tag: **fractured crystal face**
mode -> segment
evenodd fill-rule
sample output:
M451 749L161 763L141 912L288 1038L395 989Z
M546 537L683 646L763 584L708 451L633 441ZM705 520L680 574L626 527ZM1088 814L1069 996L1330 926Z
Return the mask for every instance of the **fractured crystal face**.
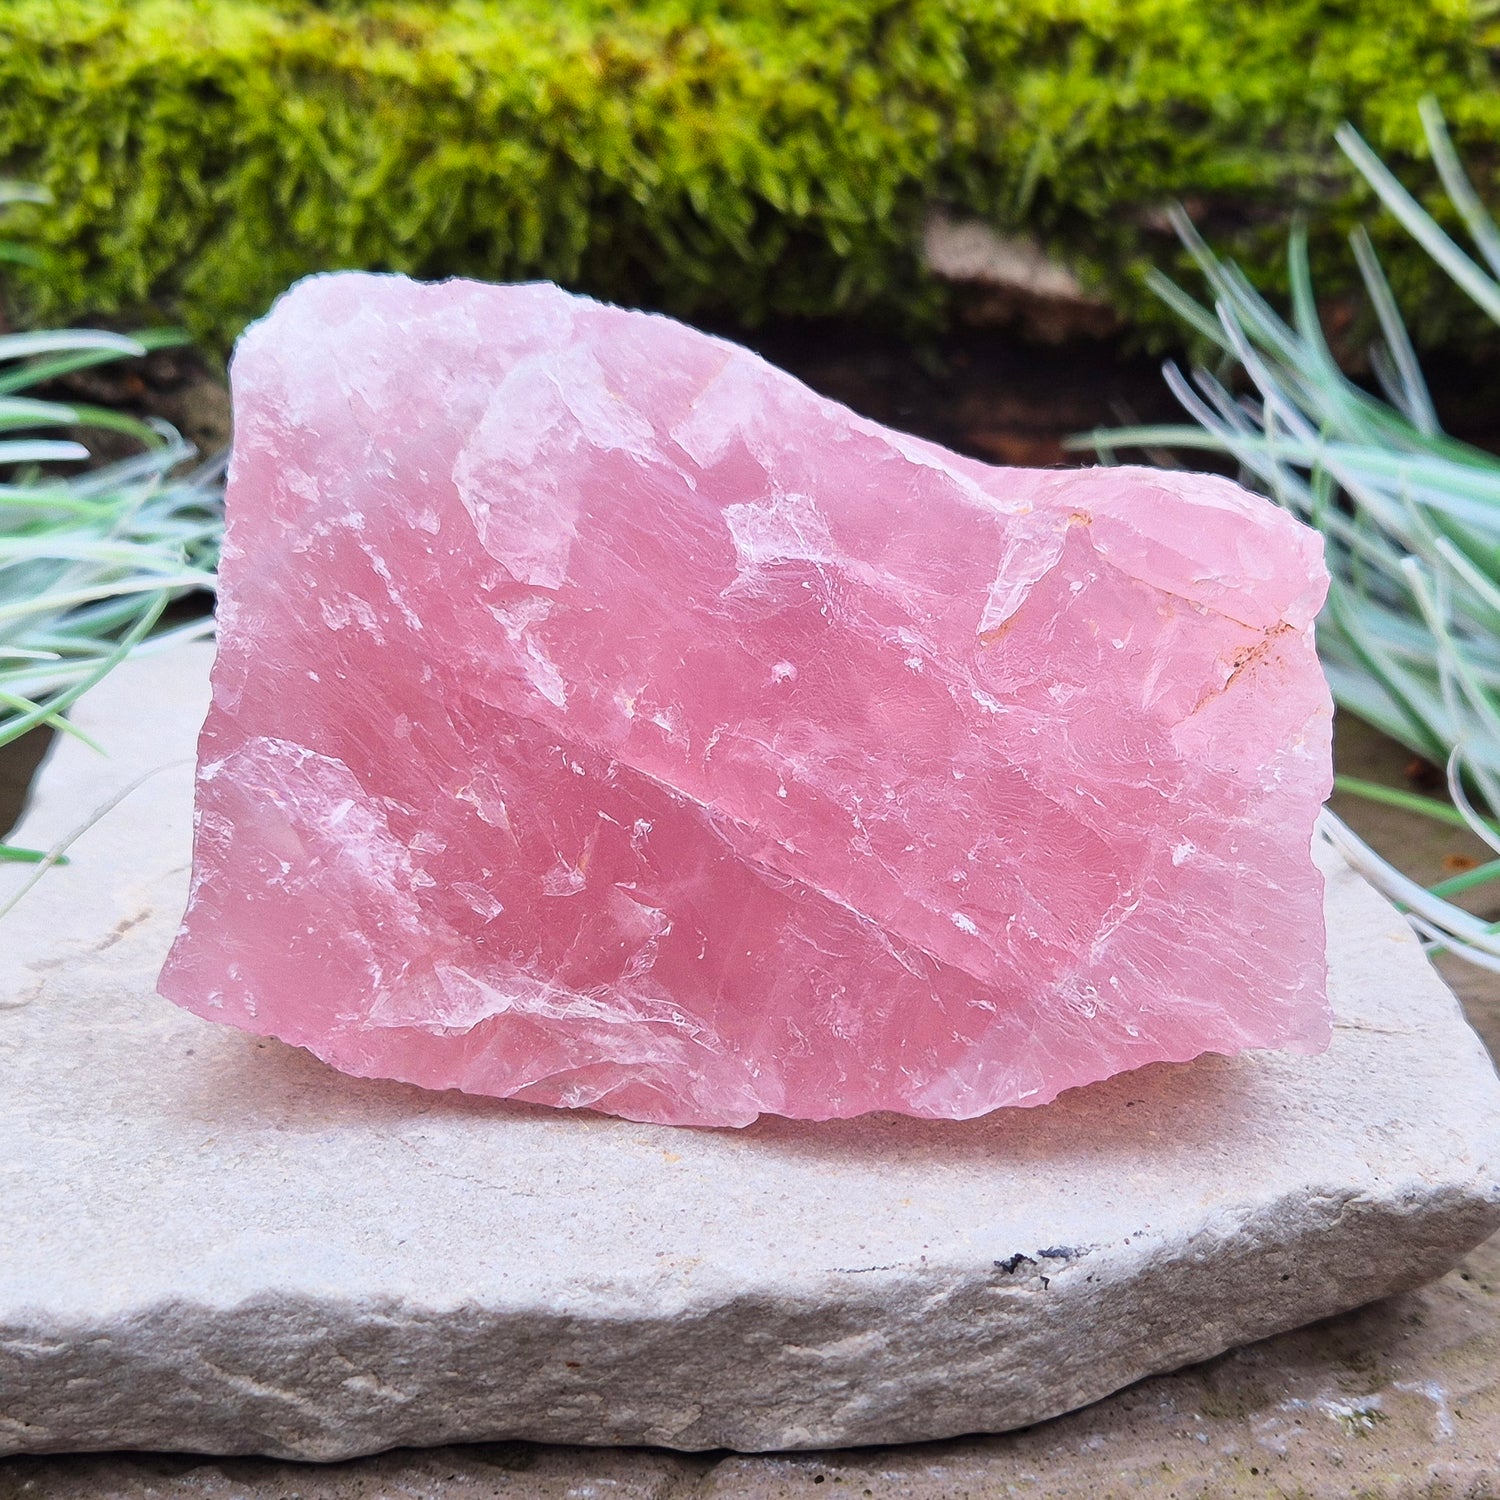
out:
M191 901L161 991L201 1015L300 1045L347 1072L678 1124L744 1125L763 1111L813 1120L884 1110L954 1118L1025 1104L1144 1063L1254 1047L1322 1048L1328 1039L1320 879L1308 853L1315 814L1330 786L1330 705L1310 633L1326 584L1317 535L1227 480L1133 468L1046 472L989 467L860 418L741 348L663 318L604 306L555 289L340 274L303 281L242 339L233 366L235 424L213 705L202 737Z

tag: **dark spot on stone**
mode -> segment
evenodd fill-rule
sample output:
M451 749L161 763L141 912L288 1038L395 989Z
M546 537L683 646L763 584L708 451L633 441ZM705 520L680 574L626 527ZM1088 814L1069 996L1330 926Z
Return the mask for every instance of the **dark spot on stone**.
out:
M1036 1262L1031 1256L1020 1253L1016 1253L1007 1259L994 1261L994 1267L1009 1275L1014 1275L1023 1265L1035 1268Z

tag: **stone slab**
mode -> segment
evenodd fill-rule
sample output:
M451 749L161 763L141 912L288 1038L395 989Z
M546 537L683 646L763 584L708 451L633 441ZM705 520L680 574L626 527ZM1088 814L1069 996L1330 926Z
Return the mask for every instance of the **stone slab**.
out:
M151 993L186 890L192 733L206 703L206 647L136 661L88 697L77 718L112 751L105 761L72 740L58 745L19 840L44 845L132 786L0 927L0 1206L0 1451L147 1448L335 1459L397 1446L511 1438L753 1450L887 1443L1020 1426L1083 1405L1136 1380L1437 1276L1500 1222L1500 1086L1480 1045L1397 916L1326 851L1337 1039L1322 1059L1262 1054L1146 1069L1030 1110L954 1124L885 1117L821 1124L764 1120L744 1132L676 1130L348 1079L295 1050L195 1020Z
M1078 1412L1018 1432L938 1442L784 1455L669 1454L661 1450L561 1447L515 1442L403 1450L319 1467L269 1459L160 1454L23 1456L0 1460L0 1495L6 1500L581 1500L954 1500L1359 1500L1495 1500L1500 1491L1500 1241L1493 1238L1442 1279L1427 1287L1238 1350L1179 1372L1151 1378Z

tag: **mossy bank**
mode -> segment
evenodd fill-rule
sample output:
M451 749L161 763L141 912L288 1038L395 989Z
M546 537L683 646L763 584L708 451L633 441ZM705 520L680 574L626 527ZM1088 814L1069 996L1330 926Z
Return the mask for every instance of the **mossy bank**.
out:
M934 0L454 0L450 3L291 4L267 0L7 0L0 12L0 157L8 173L44 183L57 201L34 218L46 265L21 273L20 302L30 316L164 313L221 347L297 275L328 267L393 268L425 276L544 277L620 300L749 324L769 314L856 312L915 319L938 310L941 295L921 271L921 223L935 205L1034 236L1144 328L1166 326L1139 272L1177 255L1161 209L1180 198L1198 214L1218 246L1273 283L1289 218L1300 208L1313 218L1320 285L1332 292L1353 280L1340 239L1369 203L1331 142L1333 126L1348 116L1400 172L1428 184L1415 100L1435 92L1481 185L1494 183L1500 108L1489 52L1500 29L1454 0ZM1389 225L1376 237L1427 341L1464 338L1464 310L1435 289L1423 254Z

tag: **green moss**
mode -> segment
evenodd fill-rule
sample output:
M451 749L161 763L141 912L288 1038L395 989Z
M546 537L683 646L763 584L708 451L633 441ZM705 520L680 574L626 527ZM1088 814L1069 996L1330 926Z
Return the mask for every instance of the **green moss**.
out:
M280 0L6 0L0 18L0 161L52 189L57 204L36 219L50 262L23 285L35 317L159 309L222 344L292 279L312 269L355 266L503 278L543 276L614 298L750 323L770 313L864 311L918 318L938 305L916 254L923 214L936 202L1038 235L1132 316L1161 319L1138 274L1176 253L1158 211L1179 197L1195 209L1217 246L1273 282L1289 216L1300 207L1315 219L1324 288L1348 284L1345 257L1328 254L1368 204L1330 141L1334 125L1350 116L1399 171L1422 150L1414 102L1425 89L1439 95L1482 182L1494 180L1500 116L1484 28L1455 0L800 0L419 0L312 5ZM1391 229L1383 239L1397 288L1419 295L1422 331L1438 339L1462 327L1416 251Z

